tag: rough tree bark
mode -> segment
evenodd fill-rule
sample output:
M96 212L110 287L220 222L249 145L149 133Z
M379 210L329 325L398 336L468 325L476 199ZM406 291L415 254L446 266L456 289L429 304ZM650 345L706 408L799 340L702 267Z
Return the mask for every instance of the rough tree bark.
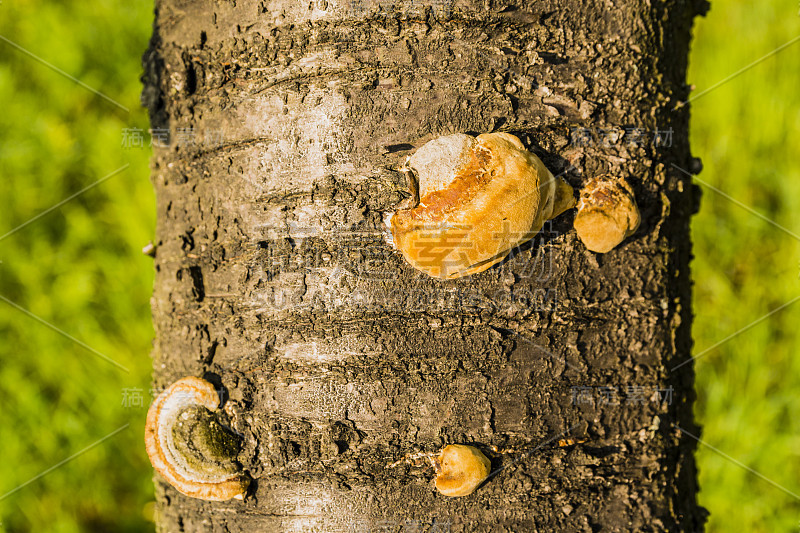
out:
M564 2L296 0L157 0L153 39L145 56L144 101L155 129L169 131L168 144L155 148L151 176L158 198L157 275L152 303L155 326L154 387L163 387L186 375L207 376L227 389L226 421L245 438L239 461L255 480L244 502L210 503L183 497L156 475L159 529L167 531L699 531L705 514L697 505L693 444L677 427L692 431L693 366L668 371L690 357L689 219L699 196L688 179L669 164L689 165L685 76L692 19L704 6L686 1ZM441 134L510 131L575 187L604 172L631 181L642 212L642 227L620 247L602 256L586 251L571 228L574 211L568 212L502 264L467 279L441 282L411 269L383 238L383 215L403 198L403 176L393 172L413 149ZM448 442L481 446L499 472L470 497L447 499L432 489L432 469L406 463L386 467L406 454L435 451ZM559 438L577 442L559 447Z

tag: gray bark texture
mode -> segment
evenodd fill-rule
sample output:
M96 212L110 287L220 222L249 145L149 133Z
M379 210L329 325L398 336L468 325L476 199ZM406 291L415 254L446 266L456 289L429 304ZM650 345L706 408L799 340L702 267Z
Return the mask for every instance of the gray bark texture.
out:
M239 462L254 480L244 501L213 503L184 497L155 475L158 529L167 532L566 531L702 531L705 511L697 506L694 443L677 428L698 434L692 415L694 373L691 363L669 372L691 355L690 217L700 198L689 179L670 165L690 168L685 78L692 22L705 6L687 1L620 0L616 2L459 0L434 2L345 0L157 0L153 37L145 58L143 102L149 108L153 128L169 134L154 151L151 168L158 204L156 279L152 304L156 335L153 353L154 387L162 389L183 376L202 376L226 389L223 421L244 437ZM407 195L403 175L395 171L417 147L442 134L511 131L555 173L577 189L591 177L606 174L630 181L641 209L642 225L624 244L603 256L587 251L572 229L574 209L560 216L504 262L469 278L440 282L410 268L385 239L383 217ZM491 458L494 475L470 497L446 498L435 491L431 465L401 460L408 454L437 451L447 443L473 444Z

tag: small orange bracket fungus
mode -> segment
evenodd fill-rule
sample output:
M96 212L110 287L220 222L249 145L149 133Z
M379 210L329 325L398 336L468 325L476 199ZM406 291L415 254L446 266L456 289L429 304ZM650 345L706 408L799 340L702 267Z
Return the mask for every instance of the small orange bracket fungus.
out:
M146 449L153 467L176 489L187 496L212 501L224 501L232 498L243 499L249 483L249 478L242 474L235 458L239 448L239 438L218 422L213 412L219 407L219 396L211 383L196 377L187 377L176 382L158 396L148 411L145 432Z
M412 197L419 197L419 203L414 208L397 210L388 221L394 244L413 267L435 278L453 279L478 273L503 260L513 248L531 239L541 228L545 222L575 205L572 188L562 180L554 177L537 156L527 151L516 136L506 133L489 133L474 137L463 134L449 135L432 140L418 149L408 160L406 166L414 175Z
M490 461L481 451L472 446L452 444L444 447L438 456L434 457L432 461L437 474L435 481L435 486L440 493L446 496L453 497L466 496L474 492L481 483L490 475Z
M623 180L614 180L599 178L592 178L581 191L579 203L574 225L579 238L589 250L599 253L605 253L611 250L636 231L640 222L640 214L632 191L627 183Z

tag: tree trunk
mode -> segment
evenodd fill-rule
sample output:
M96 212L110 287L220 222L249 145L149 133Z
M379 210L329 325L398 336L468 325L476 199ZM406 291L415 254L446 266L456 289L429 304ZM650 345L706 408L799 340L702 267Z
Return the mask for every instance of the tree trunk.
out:
M701 531L705 511L697 506L693 443L678 428L694 433L692 364L669 370L690 358L689 220L699 197L690 180L670 164L690 168L685 75L692 20L703 6L683 1L566 2L318 0L220 0L216 2L157 0L153 40L146 56L143 100L150 110L154 137L164 137L152 160L152 180L158 197L157 274L152 305L157 336L154 349L154 386L161 388L186 375L203 376L226 389L225 421L244 437L239 462L254 481L244 501L212 503L185 497L155 476L160 531L495 531ZM403 175L394 172L414 149L440 134L510 131L576 189L592 177L607 174L631 182L643 216L639 230L615 250L601 255L586 251L572 228L574 210L561 216L505 262L468 278L441 282L411 268L384 238L383 216L405 196ZM447 499L432 488L433 469L403 459L408 454L437 451L447 443L475 444L492 460L493 476L471 496Z

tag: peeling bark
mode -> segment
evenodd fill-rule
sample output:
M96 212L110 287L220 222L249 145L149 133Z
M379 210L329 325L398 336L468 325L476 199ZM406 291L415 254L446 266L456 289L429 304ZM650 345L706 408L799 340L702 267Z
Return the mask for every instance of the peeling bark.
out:
M362 1L157 0L153 39L145 58L143 102L149 108L153 129L169 130L169 144L156 148L151 167L158 202L157 273L152 305L157 336L153 353L155 387L165 387L185 375L204 376L227 389L226 422L245 438L239 460L254 481L245 501L214 503L186 498L155 477L160 531L511 531L699 531L706 512L697 506L694 443L673 426L693 432L693 365L668 370L690 357L689 219L700 196L688 178L669 164L689 168L688 109L677 105L688 97L685 73L692 20L703 6L678 0L659 3L631 0L616 3L463 1L429 3ZM585 250L572 229L573 210L559 217L503 263L473 277L443 282L412 270L386 241L383 216L408 195L398 168L414 149L442 134L509 131L575 188L604 173L628 180L641 208L642 226L618 248L601 256ZM488 455L496 473L470 497L449 499L434 491L432 469L400 460L407 454L437 451L447 443L474 444Z

